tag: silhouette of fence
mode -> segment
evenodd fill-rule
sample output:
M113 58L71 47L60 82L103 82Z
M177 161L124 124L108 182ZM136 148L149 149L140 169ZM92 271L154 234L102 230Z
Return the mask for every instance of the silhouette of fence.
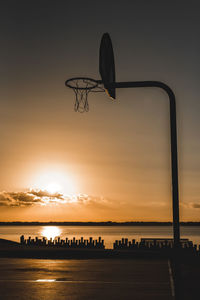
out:
M46 237L40 238L37 237L25 239L23 234L20 238L21 245L29 246L54 247L58 247L74 249L105 249L104 241L100 236L98 239L94 239L91 237L88 239L84 239L82 236L79 240L74 237L71 239L66 238L62 239L58 237L54 239L50 238L49 241ZM158 250L165 251L163 250L169 251L174 248L174 239L154 238L141 238L140 242L136 242L135 239L129 240L127 238L123 238L120 240L116 240L113 245L113 250L119 251L122 250L126 250L130 251L133 250ZM188 252L188 253L192 253L200 255L200 245L198 246L191 241L187 239L180 239L180 248Z
M116 240L113 245L113 249L116 250L134 250L141 249L146 250L173 249L174 245L174 241L173 239L155 238L141 238L141 242L135 242L135 238L131 241L130 242L127 238L123 238L120 240ZM187 239L181 239L180 242L180 248L194 252L200 255L200 244L198 247L195 243L193 246L193 242Z
M95 240L91 237L90 236L89 240L82 237L80 238L82 239L76 239L74 236L71 240L67 238L63 239L59 237L58 237L54 239L50 238L48 241L48 239L44 237L41 239L37 237L33 238L29 237L26 241L23 234L20 238L20 242L22 245L33 246L45 246L47 247L52 246L70 248L78 248L97 249L103 249L105 248L104 241L100 237L96 240Z

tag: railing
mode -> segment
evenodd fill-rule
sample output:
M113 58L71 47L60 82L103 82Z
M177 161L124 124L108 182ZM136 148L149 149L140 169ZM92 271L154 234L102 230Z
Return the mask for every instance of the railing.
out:
M66 238L62 239L58 237L54 239L50 238L49 241L46 237L40 238L37 237L25 239L23 235L20 238L20 244L26 246L47 247L51 247L76 249L105 249L104 241L100 236L98 239L94 239L91 237L88 239L84 239L82 236L79 240L74 237L71 239ZM140 242L134 240L136 239L128 240L128 238L123 238L120 240L116 240L113 244L113 250L119 251L124 250L132 251L143 250L161 250L161 251L173 249L174 247L174 239L156 238L141 238ZM200 245L193 244L193 242L188 239L181 239L179 249L184 249L197 254L200 255Z

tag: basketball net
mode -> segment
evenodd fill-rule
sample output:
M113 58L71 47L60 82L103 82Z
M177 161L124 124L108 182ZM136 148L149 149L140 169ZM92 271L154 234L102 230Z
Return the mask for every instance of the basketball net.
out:
M89 110L88 97L88 93L89 95L90 90L83 90L76 88L74 88L75 95L75 99L74 110L77 112L83 113L84 112L88 112Z
M89 111L88 96L88 95L91 91L94 92L102 92L106 91L101 86L101 82L90 78L80 77L78 78L74 78L68 79L65 83L65 85L74 90L75 94L75 99L74 110L80 112L80 113L87 112Z

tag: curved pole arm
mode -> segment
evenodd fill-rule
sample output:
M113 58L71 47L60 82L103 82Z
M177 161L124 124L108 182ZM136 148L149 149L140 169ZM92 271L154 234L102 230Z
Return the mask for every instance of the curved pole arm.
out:
M176 103L175 96L173 92L170 87L163 83L158 81L140 81L136 82L117 82L109 85L109 88L134 88L153 87L157 87L163 89L167 94L169 98L170 106L170 122L171 144L171 161L172 183L172 192L173 222L174 247L178 247L180 243L180 236L179 213L179 202L178 179L178 164L177 141L177 137L176 114Z

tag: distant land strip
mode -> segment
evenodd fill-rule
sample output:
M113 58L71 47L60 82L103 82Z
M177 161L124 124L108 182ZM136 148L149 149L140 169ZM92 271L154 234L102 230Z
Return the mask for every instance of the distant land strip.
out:
M104 222L52 222L54 221L46 222L29 222L16 221L12 222L0 222L0 226L172 226L172 222L154 222L156 221L148 222L137 221L121 222L106 221ZM191 221L187 222L180 222L181 227L182 226L200 226L200 222L194 222Z

